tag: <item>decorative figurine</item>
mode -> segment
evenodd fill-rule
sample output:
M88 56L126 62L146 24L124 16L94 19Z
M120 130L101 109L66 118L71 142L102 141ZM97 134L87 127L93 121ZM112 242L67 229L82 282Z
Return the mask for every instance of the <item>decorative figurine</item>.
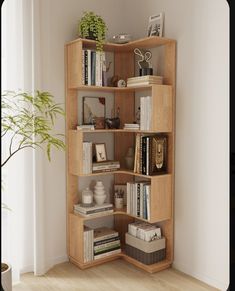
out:
M140 76L149 75L153 75L153 69L151 65L150 60L152 56L152 53L150 51L146 51L143 55L143 53L140 49L136 48L134 49L134 53L138 56L142 58L138 61L139 70L139 74Z
M97 205L99 206L103 205L103 204L105 200L107 195L106 196L104 186L102 181L97 181L95 186L94 189L94 198Z
M119 129L120 125L120 120L119 116L120 112L120 108L118 106L117 112L117 116L112 118L106 118L105 120L106 124L109 129ZM113 110L112 111L113 113ZM112 115L113 117L113 114Z

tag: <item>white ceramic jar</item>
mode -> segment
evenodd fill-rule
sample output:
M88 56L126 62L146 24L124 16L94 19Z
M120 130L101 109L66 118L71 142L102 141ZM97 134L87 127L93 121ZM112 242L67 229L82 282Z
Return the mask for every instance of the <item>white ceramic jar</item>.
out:
M95 186L94 189L94 199L97 205L99 206L103 205L103 204L105 200L107 195L106 196L104 186L102 182L103 181L97 181Z

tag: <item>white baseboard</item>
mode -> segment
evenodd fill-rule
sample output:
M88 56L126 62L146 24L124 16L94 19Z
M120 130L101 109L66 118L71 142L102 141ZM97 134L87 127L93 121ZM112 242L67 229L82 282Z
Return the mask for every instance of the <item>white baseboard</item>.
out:
M196 272L188 267L182 264L179 264L174 262L172 265L173 268L182 272L199 280L215 288L217 288L221 291L226 291L228 287L229 283L221 282L204 274Z
M41 276L39 275L43 275L50 269L54 266L61 263L69 261L68 257L67 255L63 255L55 258L51 258L48 260L46 260L45 267L38 270L36 275ZM34 266L32 265L27 265L29 266L25 266L21 269L20 274L22 274L30 272L34 272Z

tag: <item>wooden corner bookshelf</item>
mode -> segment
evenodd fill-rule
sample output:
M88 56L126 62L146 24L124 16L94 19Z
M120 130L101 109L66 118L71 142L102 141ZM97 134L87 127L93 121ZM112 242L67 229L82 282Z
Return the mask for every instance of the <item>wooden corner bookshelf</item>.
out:
M82 269L90 267L120 258L150 273L156 272L170 267L173 261L173 253L174 215L173 211L174 201L174 161L175 127L175 87L176 55L176 40L159 37L148 37L123 44L106 43L103 51L112 53L114 62L114 74L127 81L127 78L135 76L135 66L134 49L137 47L141 49L154 49L160 46L163 52L164 63L162 72L163 80L163 85L148 85L132 87L104 87L83 85L82 80L82 50L87 49L95 50L96 46L95 40L77 39L65 44L65 63L66 113L66 142L67 148L66 153L67 175L67 251L70 261ZM116 210L112 213L102 214L90 217L84 217L73 212L73 206L81 201L78 192L79 184L82 179L89 177L94 180L99 179L100 176L108 176L113 175L115 184L124 184L139 178L145 179L151 183L150 210L150 215L149 223L158 223L166 240L166 257L163 261L150 265L146 265L125 254L125 234L128 228L128 224L137 220L145 220L127 213L126 209ZM167 159L167 173L153 176L138 174L125 168L124 155L130 146L134 146L136 133L163 133L168 136ZM79 94L84 94L84 92L113 94L114 110L120 109L120 118L121 122L120 129L77 130L80 103L78 102ZM122 252L118 254L108 256L85 264L83 251L84 243L83 238L84 226L87 221L109 216L113 216L114 229L120 233ZM111 134L114 141L114 159L120 161L121 169L111 172L83 174L83 169L82 145L86 135L92 140L94 134L101 136ZM122 129L125 123L132 123L135 118L135 96L147 90L151 95L152 120L149 131Z

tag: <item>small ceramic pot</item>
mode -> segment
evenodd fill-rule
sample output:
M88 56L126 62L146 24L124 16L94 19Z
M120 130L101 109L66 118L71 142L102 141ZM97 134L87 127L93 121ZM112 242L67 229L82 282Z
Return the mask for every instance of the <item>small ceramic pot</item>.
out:
M115 201L115 208L120 209L122 209L124 206L124 198L115 198L114 203Z
M106 194L100 195L94 194L94 199L97 205L99 206L103 205L104 202L106 198Z

